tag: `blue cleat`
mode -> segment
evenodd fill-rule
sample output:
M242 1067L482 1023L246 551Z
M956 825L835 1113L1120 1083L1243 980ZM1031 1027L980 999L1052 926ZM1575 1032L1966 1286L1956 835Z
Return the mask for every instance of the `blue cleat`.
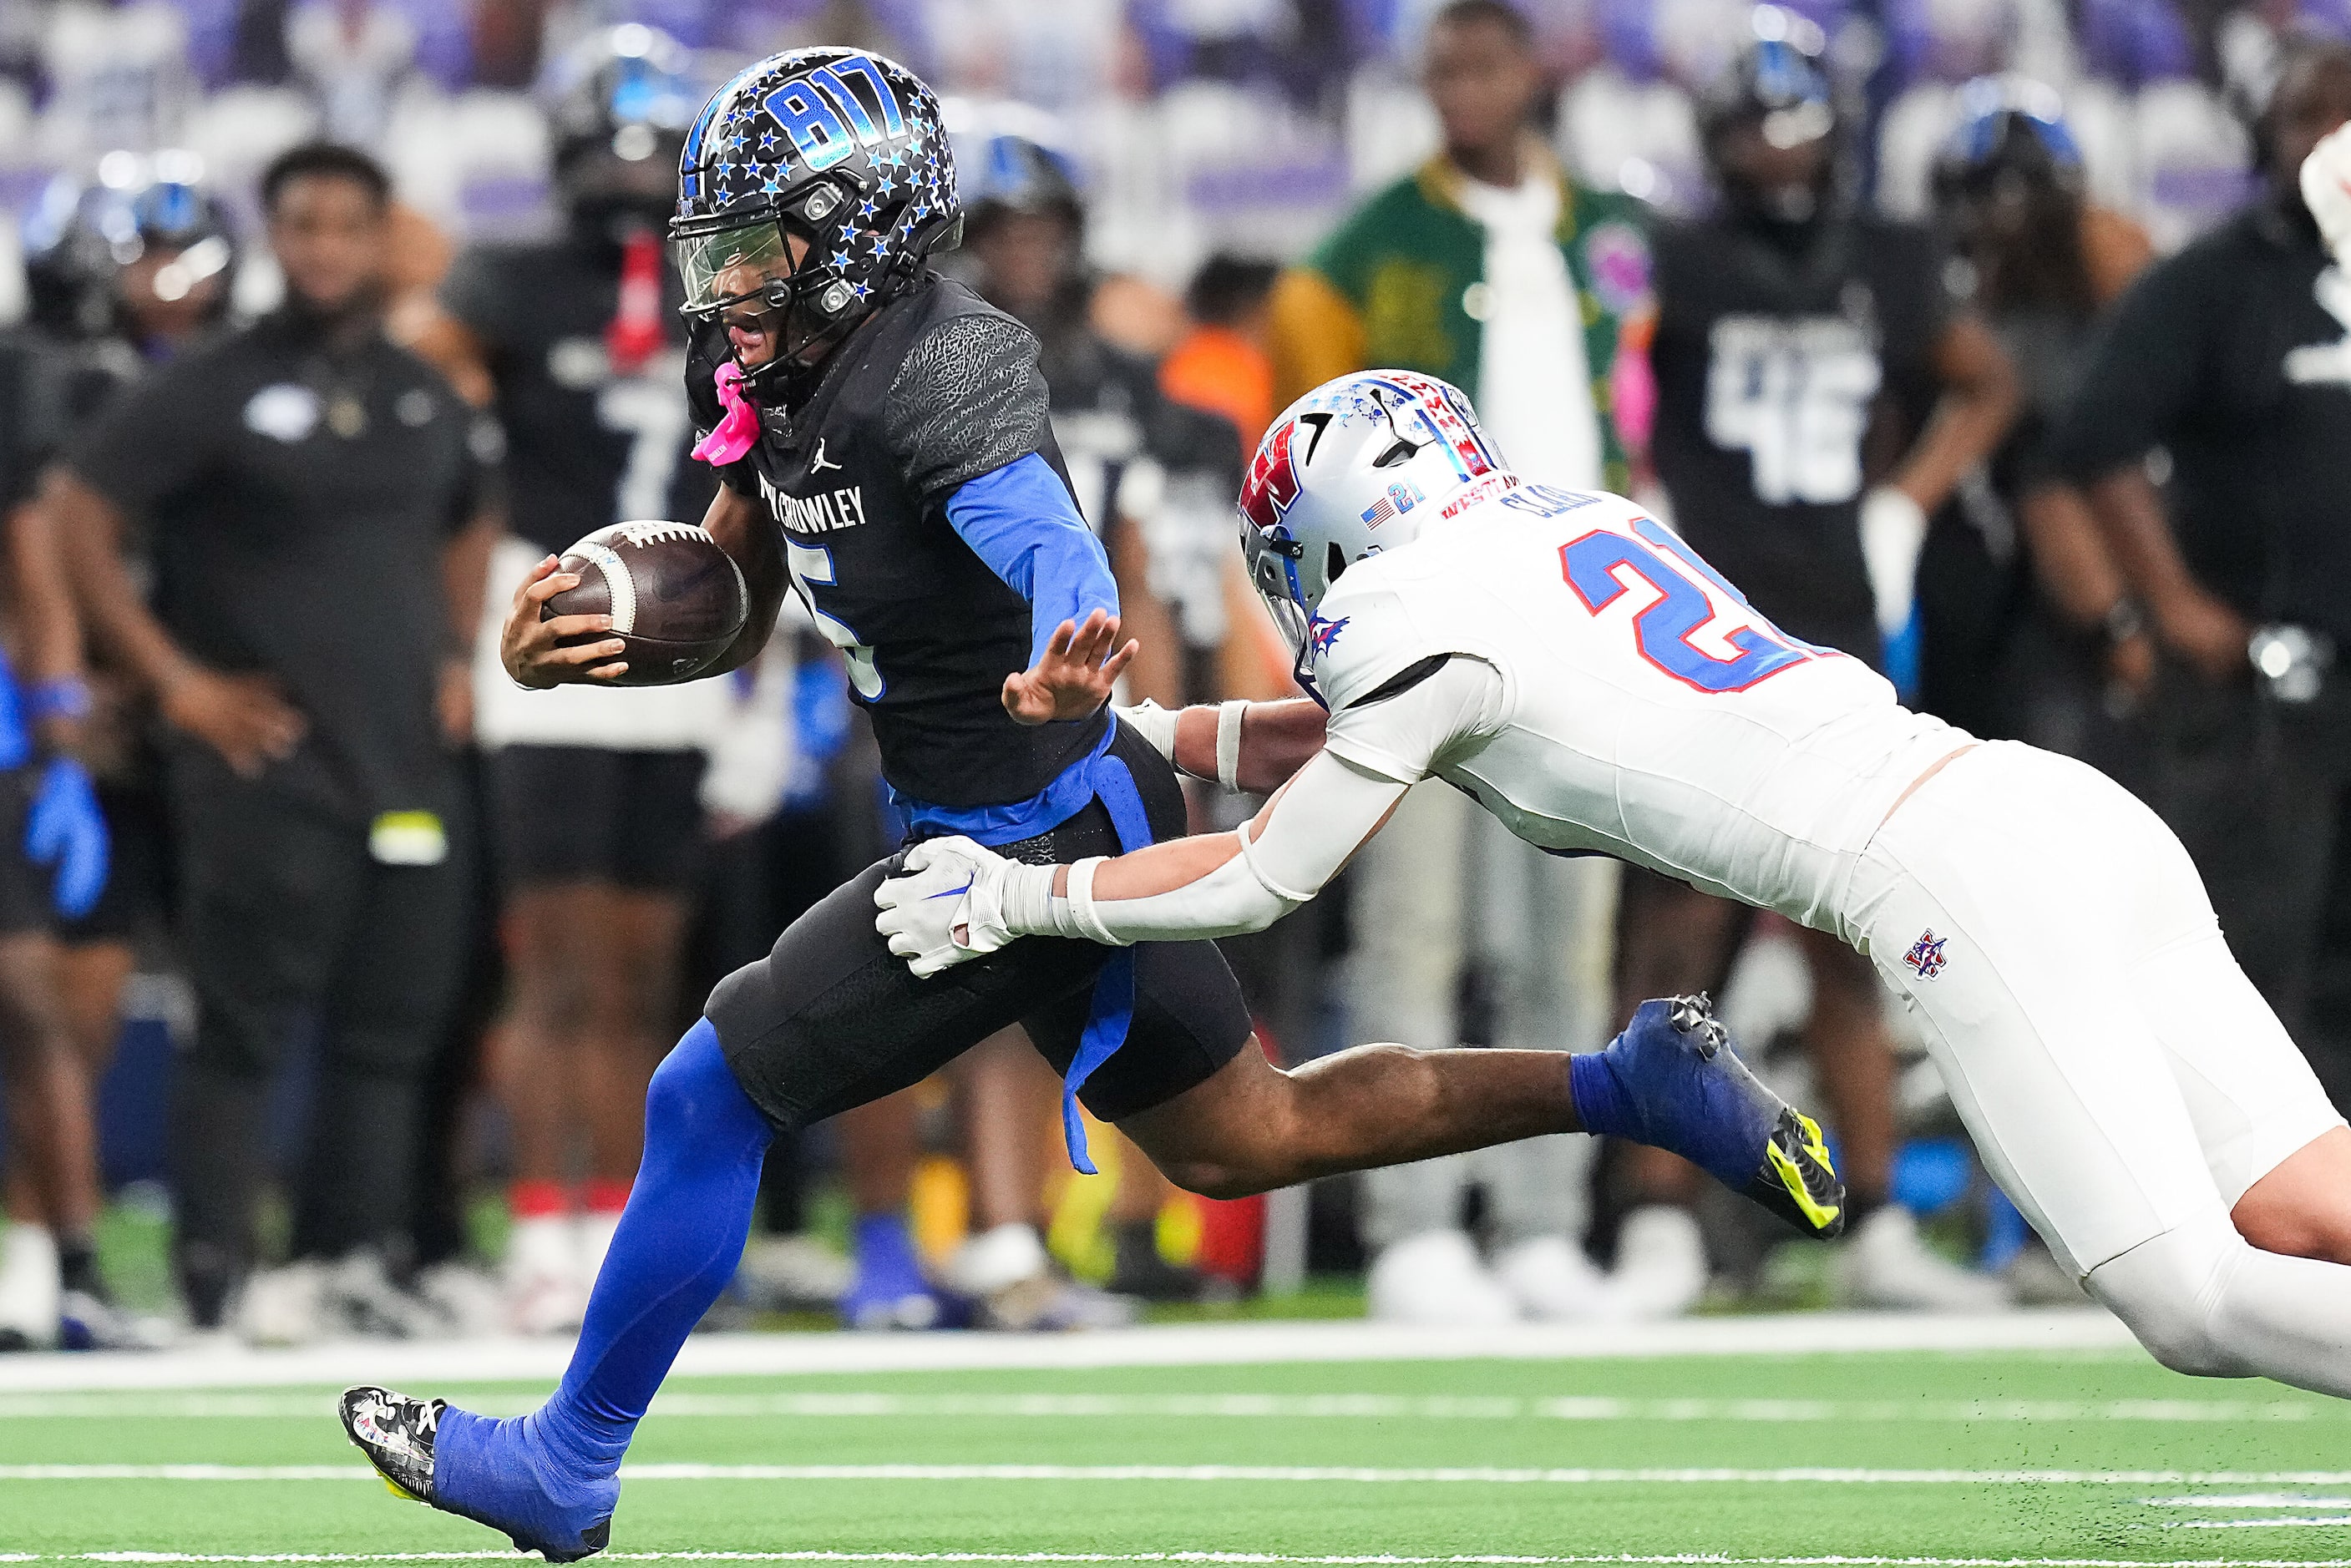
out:
M1757 1080L1729 1046L1728 1030L1712 1014L1709 999L1703 994L1643 1002L1627 1028L1604 1052L1571 1057L1571 1085L1585 1130L1627 1137L1681 1156L1808 1235L1827 1239L1841 1234L1844 1222L1844 1190L1818 1126Z
M396 1495L487 1525L507 1534L519 1552L538 1552L549 1563L571 1563L605 1550L620 1488L617 1477L583 1480L562 1474L538 1434L536 1415L496 1421L447 1405L444 1400L419 1400L377 1386L348 1388L338 1408L348 1435Z

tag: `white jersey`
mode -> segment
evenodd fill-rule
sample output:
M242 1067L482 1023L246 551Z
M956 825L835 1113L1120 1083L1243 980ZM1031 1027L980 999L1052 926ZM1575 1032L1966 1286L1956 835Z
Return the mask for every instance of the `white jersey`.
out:
M1307 673L1332 711L1326 749L1354 765L1408 783L1432 774L1472 793L1520 836L1550 850L1603 852L1849 938L1840 901L1861 852L1902 792L1934 763L1972 739L1938 720L1902 709L1889 683L1856 659L1799 642L1778 631L1669 531L1620 496L1567 492L1499 477L1482 482L1410 544L1350 566L1318 607ZM1499 673L1499 689L1442 737L1398 735L1396 719L1415 705L1366 700L1426 659L1468 654Z

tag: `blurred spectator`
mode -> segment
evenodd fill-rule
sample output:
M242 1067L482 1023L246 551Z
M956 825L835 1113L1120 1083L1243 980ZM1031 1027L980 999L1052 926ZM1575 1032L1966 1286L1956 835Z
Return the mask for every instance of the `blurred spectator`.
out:
M2350 291L2331 261L2299 192L2296 172L2313 144L2351 115L2351 47L2311 41L2289 52L2257 127L2265 192L2228 223L2146 272L2116 308L2085 373L2058 441L2060 472L2085 488L2168 658L2156 706L2163 752L2152 800L2194 857L2238 962L2299 1041L2338 1106L2351 1104L2351 1042L2310 996L2325 901L2341 877L2340 817L2351 773L2351 688L2327 668L2332 649L2351 646L2351 529L2345 528L2344 496L2351 494Z
M316 1024L319 1054L306 1160L293 1194L292 1267L252 1284L242 1317L256 1338L304 1339L332 1312L349 1324L396 1331L421 1327L416 1302L385 1277L411 1217L419 1072L434 1045L459 971L465 888L449 742L463 736L466 670L456 630L475 625L488 541L471 415L438 375L381 337L389 183L378 164L351 149L312 143L273 162L260 192L287 298L279 312L156 370L78 438L47 490L95 634L157 695L166 724L166 774L184 888L182 936L202 1015L175 1085L176 1269L195 1324L220 1325L252 1264L256 1198L267 1158L266 1091L300 1022ZM134 516L153 537L154 608L137 591L122 543Z
M1935 171L1936 209L1971 278L1973 301L2020 370L2022 404L2016 422L1990 462L1938 516L1919 566L1922 632L1921 706L1981 736L2014 738L2092 762L2120 780L2139 783L2138 731L2122 722L2154 678L2154 650L2136 605L2081 495L2053 472L2050 441L2085 364L2095 323L2152 257L2146 233L2124 215L2085 200L2081 158L2053 89L2019 79L1984 78L1963 90L1964 113Z
M136 0L118 6L89 0L69 0L50 9L40 40L41 63L49 87L38 133L38 149L57 167L79 165L109 149L152 150L181 140L198 86L187 66L187 23L180 11L161 0Z
M56 913L86 913L106 873L105 826L88 776L70 754L89 704L74 614L47 515L29 502L34 478L57 431L57 382L47 347L22 332L0 335L0 518L5 529L10 653L0 660L0 1085L7 1115L7 1219L0 1236L0 1350L133 1343L111 1305L98 1264L95 1232L100 1204L90 1076L78 1056L58 993L52 922Z
M45 295L36 317L53 324L48 344L56 371L44 393L50 429L39 437L23 424L13 427L31 460L43 463L132 384L224 321L235 257L234 233L223 204L201 182L201 168L190 153L167 151L122 170L120 184L86 192L57 227L37 230L32 267ZM171 882L159 761L149 738L152 707L121 663L99 649L76 750L96 776L96 797L110 830L110 875L96 905L59 922L53 971L83 1096L94 1103L120 1028L121 998L142 942L152 943L167 925ZM102 1280L67 1247L66 1310L76 1339L100 1345L139 1344L142 1330L113 1308ZM141 576L147 575L143 547L134 545Z
M523 692L497 663L498 630L514 592L539 560L617 521L700 516L711 491L707 470L690 462L681 288L661 244L684 131L700 102L681 48L664 35L629 25L585 38L551 69L546 94L565 230L553 241L468 249L443 284L441 315L416 344L460 388L493 403L507 441L506 535L494 552L472 668L478 739L489 751L492 846L499 876L512 1002L495 1055L515 1148L507 1280L513 1326L528 1334L575 1329L639 1163L644 1089L669 1035L687 894L699 874L705 755L729 718L729 683L707 680L664 691L581 687Z
M1160 389L1173 400L1224 417L1236 428L1243 452L1251 452L1275 413L1272 365L1269 352L1269 296L1280 270L1275 264L1222 254L1211 256L1195 275L1184 299L1189 327L1160 365Z
M1471 391L1494 444L1518 472L1571 488L1626 487L1628 440L1618 360L1623 328L1646 304L1648 261L1638 203L1582 186L1563 173L1531 124L1543 88L1525 18L1498 0L1458 0L1439 10L1428 31L1424 80L1443 127L1444 150L1414 174L1374 196L1277 286L1271 306L1277 403L1343 372L1388 364L1442 376ZM1614 865L1542 856L1453 790L1419 787L1405 797L1396 831L1380 836L1355 862L1350 1033L1426 1049L1468 1043L1563 1050L1595 1047L1604 1026L1606 917ZM1581 1317L1609 1310L1601 1277L1580 1246L1588 1211L1590 1139L1544 1138L1364 1175L1363 1225L1374 1248L1370 1302L1374 1314L1416 1322L1490 1322L1516 1316ZM1499 1248L1490 1272L1461 1228L1466 1189L1482 1183Z
M2015 371L1984 323L1949 295L1945 262L1927 232L1864 215L1849 185L1847 124L1824 67L1821 30L1789 11L1758 6L1746 48L1700 99L1700 128L1723 203L1720 216L1657 230L1655 462L1679 532L1787 634L1884 665L1883 639L1908 634L1914 571L1928 517L1998 441L2015 409ZM1998 1284L1948 1264L1919 1241L1912 1216L1889 1201L1895 1136L1894 1062L1879 982L1868 961L1822 931L1800 933L1813 986L1806 1043L1832 1116L1849 1199L1842 1289L1858 1302L1883 1306L1984 1308L2003 1299ZM1627 867L1618 912L1617 1017L1646 997L1722 989L1752 921L1746 911L1674 880ZM1700 1235L1686 1210L1697 1172L1671 1156L1639 1148L1626 1158L1638 1204L1621 1233L1618 1275L1628 1306L1660 1314L1692 1306L1707 1281Z

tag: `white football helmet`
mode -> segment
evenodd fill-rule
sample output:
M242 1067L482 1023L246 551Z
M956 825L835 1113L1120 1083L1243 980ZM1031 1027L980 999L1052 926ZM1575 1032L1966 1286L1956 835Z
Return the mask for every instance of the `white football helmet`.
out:
M1302 663L1311 643L1317 611L1324 595L1347 566L1374 553L1408 543L1465 488L1495 474L1504 488L1511 483L1464 393L1440 379L1405 370L1371 370L1334 379L1299 400L1275 419L1260 441L1240 494L1241 542L1249 578Z

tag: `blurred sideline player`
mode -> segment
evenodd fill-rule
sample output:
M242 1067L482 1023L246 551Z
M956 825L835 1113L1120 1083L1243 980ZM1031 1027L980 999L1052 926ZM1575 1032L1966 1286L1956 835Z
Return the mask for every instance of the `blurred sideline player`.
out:
M1458 390L1407 372L1373 372L1335 381L1291 408L1265 439L1242 498L1252 576L1291 635L1318 701L1135 716L1138 725L1190 773L1289 777L1259 817L1237 831L1061 867L1022 865L952 836L916 846L878 895L879 924L915 971L952 979L972 957L1020 950L1024 934L1128 942L1185 940L1260 928L1316 895L1423 777L1462 787L1530 841L1561 853L1610 853L1850 942L1905 999L1988 1166L2067 1267L2168 1367L2205 1376L2257 1376L2351 1398L2351 1130L2229 952L2187 853L2148 809L2091 767L2012 742L1987 742L1896 704L1892 686L1860 660L1800 641L1772 625L1679 538L1621 498L1530 483L1502 469ZM1611 1106L1620 1046L1571 1062L1587 1127L1646 1134L1650 1112ZM1412 510L1375 514L1401 493Z
M958 144L958 175L966 213L963 254L973 290L1036 335L1055 436L1081 513L1102 540L1118 588L1123 630L1142 646L1123 680L1136 698L1176 700L1203 685L1207 650L1187 634L1187 601L1218 594L1228 535L1228 498L1240 476L1238 439L1224 422L1163 397L1153 364L1106 341L1092 321L1097 280L1084 260L1085 202L1066 162L1041 142L1003 132ZM1125 1314L1082 1288L1043 1291L1042 1191L1055 1155L1049 1135L1058 1088L1015 1033L987 1040L956 1064L967 1146L974 1165L975 1238L945 1272L952 1288L1001 1304L982 1314L1009 1326L1056 1326L1122 1321ZM1174 1189L1131 1145L1118 1163L1117 1189L1107 1215L1117 1253L1110 1291L1151 1299L1186 1299L1197 1293L1197 1276L1166 1263L1157 1252L1156 1217ZM1186 505L1206 493L1208 527L1187 539ZM1185 567L1205 556L1206 581Z
M29 476L126 386L225 318L236 254L232 230L192 153L168 151L142 162L134 180L85 189L60 180L35 208L26 268L34 300L28 334L46 371L26 386L37 401L0 422L12 432L11 473ZM99 657L90 673L73 749L93 774L109 848L105 886L93 907L57 921L56 1002L72 1044L82 1106L91 1111L120 1032L121 991L136 964L136 940L157 936L169 915L168 856L156 762L146 732L152 711L116 663ZM68 1345L107 1346L148 1343L152 1331L114 1307L89 1236L66 1229L55 1239L63 1309L15 1305L40 1288L40 1269L19 1275L15 1257L0 1267L0 1321L52 1321ZM36 1215L41 1208L19 1161L12 1161L10 1211ZM16 544L55 554L46 515L18 518ZM47 559L19 566L26 592L59 568ZM75 704L70 686L35 697L36 709ZM62 1106L51 1113L62 1127L77 1114ZM27 1257L40 1249L29 1233L22 1247ZM26 623L24 648L41 640Z
M72 753L89 707L76 617L46 512L30 501L39 467L62 434L59 348L22 330L0 335L0 516L5 526L7 649L0 657L0 1095L7 1116L9 1224L0 1238L0 1351L128 1343L127 1329L111 1307L97 1263L94 1230L100 1205L91 1072L76 1047L59 992L57 920L89 912L108 874L106 828L90 780Z
M660 229L673 200L675 158L698 100L684 48L658 31L626 26L591 35L552 66L545 94L566 230L551 241L465 250L440 287L441 312L413 345L472 397L495 408L506 439L507 534L495 551L475 667L475 733L488 754L490 827L512 1001L491 1053L516 1151L506 1281L512 1327L528 1334L575 1328L639 1159L643 1092L669 1027L687 901L702 848L705 752L727 717L725 682L675 693L577 689L550 696L520 692L496 662L496 629L513 591L540 556L613 522L693 514L708 497L707 479L684 468L692 417L679 383L685 350L675 275L664 257Z
M60 395L66 431L88 426L125 389L226 321L238 253L233 223L192 153L166 151L149 161L150 179L110 195L129 216L129 240L92 233L60 238L50 253L62 265L67 249L98 250L99 265L87 290L105 300L66 351L66 376ZM120 1034L122 990L136 968L138 942L160 936L170 918L171 853L162 791L161 764L152 742L153 705L120 659L102 648L90 651L92 699L78 750L93 773L110 835L110 867L104 894L88 915L61 923L59 974L68 1023L93 1087L103 1075Z
M1724 202L1720 216L1657 228L1655 464L1679 533L1790 634L1883 667L1881 643L1907 627L1925 521L2000 439L2014 406L2014 373L1982 322L1949 297L1941 256L1925 231L1872 218L1852 193L1844 128L1814 25L1792 13L1763 5L1752 12L1753 37L1698 102L1704 145ZM1951 1267L1922 1244L1910 1214L1888 1201L1895 1140L1894 1060L1877 979L1861 959L1819 931L1799 934L1813 988L1805 1040L1827 1100L1851 1195L1853 1229L1838 1263L1845 1294L1882 1306L1978 1308L2001 1300L1998 1283ZM1753 912L1634 867L1623 879L1618 917L1617 1016L1649 994L1722 989ZM1652 1313L1679 1312L1694 1303L1707 1278L1687 1171L1652 1152L1629 1162L1637 1203L1622 1233L1618 1287L1627 1302Z
M1183 834L1185 803L1172 768L1104 706L1133 645L1120 646L1109 566L1059 462L1032 335L925 264L960 227L954 165L933 93L902 67L856 50L814 49L774 57L741 72L706 105L687 139L675 223L690 308L706 324L687 379L725 483L705 522L752 586L754 617L719 666L740 665L768 640L782 595L793 590L845 656L913 837L960 834L1057 863ZM1086 1169L1080 1097L1185 1187L1219 1197L1582 1125L1568 1062L1549 1052L1354 1050L1283 1074L1258 1049L1234 979L1211 943L1152 944L1117 954L1086 942L1035 942L944 980L919 980L887 949L872 913L889 860L870 867L789 927L768 959L731 975L653 1078L644 1158L561 1387L530 1416L500 1421L372 1386L347 1390L340 1408L346 1432L397 1489L564 1561L608 1544L623 1454L677 1351L737 1269L770 1137L913 1084L1014 1022L1065 1077L1064 1122L1073 1162ZM1625 1047L1655 1067L1633 1086L1660 1138L1693 1153L1802 1227L1833 1228L1841 1193L1802 1118L1658 1008ZM547 559L517 597L504 636L507 667L526 685L595 680L626 670L601 616L538 617L542 604L577 581Z
M1627 486L1632 452L1643 438L1636 399L1616 395L1649 303L1648 215L1631 197L1583 184L1564 169L1537 126L1547 82L1530 20L1501 0L1452 0L1429 20L1421 79L1442 130L1442 151L1365 202L1278 285L1270 312L1284 403L1338 373L1395 364L1471 386L1505 447L1524 453L1531 475L1570 489ZM1354 1032L1417 1047L1480 1043L1574 1052L1605 1040L1612 1023L1607 970L1617 867L1546 857L1520 842L1455 791L1416 790L1399 809L1405 829L1374 841L1352 874L1347 1001ZM1477 1325L1527 1316L1565 1321L1617 1314L1621 1301L1585 1251L1595 1143L1556 1137L1368 1174L1361 1184L1360 1231L1374 1254L1364 1283L1371 1315L1397 1321ZM1474 1188L1485 1198L1486 1254L1465 1227L1465 1199Z
M2086 199L2079 151L2053 88L2019 78L1981 78L1961 90L1962 115L1933 171L1937 213L1972 277L1971 302L2018 368L2021 399L2018 418L1987 463L1982 483L1968 484L1928 536L1918 571L1921 630L1919 707L1989 738L2014 738L2086 761L2127 784L2145 776L2146 760L2126 719L2154 681L2154 640L2081 493L2058 473L2053 438L2078 388L2098 323L2154 254L2145 232L2128 216Z

